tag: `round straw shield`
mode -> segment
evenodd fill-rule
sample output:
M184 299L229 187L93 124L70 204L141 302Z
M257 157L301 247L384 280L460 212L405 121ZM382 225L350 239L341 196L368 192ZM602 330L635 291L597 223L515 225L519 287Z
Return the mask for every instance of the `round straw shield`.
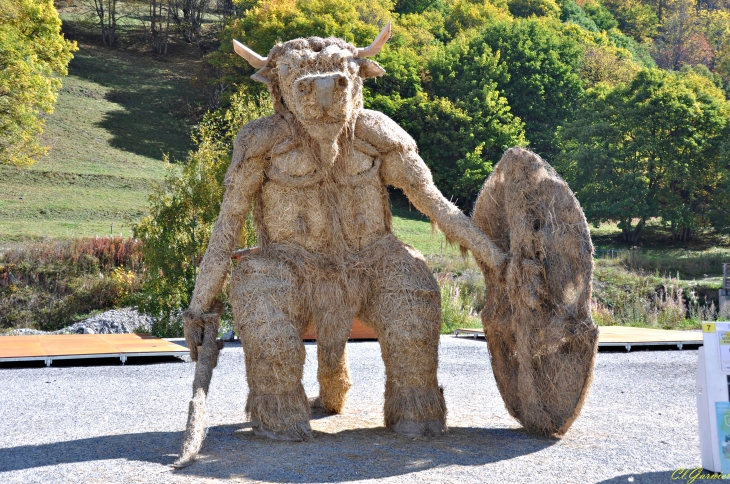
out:
M477 260L485 278L487 297L481 316L496 382L507 409L529 432L546 435L563 435L579 414L590 386L598 338L598 330L592 321L590 309L593 249L585 216L571 190L547 162L528 150L514 147L506 152L483 187L474 208L473 220L501 249L510 254L509 263L497 270Z

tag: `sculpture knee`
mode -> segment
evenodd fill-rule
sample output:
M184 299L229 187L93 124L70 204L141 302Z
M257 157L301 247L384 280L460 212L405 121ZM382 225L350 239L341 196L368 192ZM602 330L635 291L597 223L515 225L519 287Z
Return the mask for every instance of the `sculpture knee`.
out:
M245 357L249 385L253 393L282 394L290 393L301 385L302 372L306 354L299 332L297 317L296 290L296 280L291 270L284 264L278 261L260 256L254 256L241 261L234 271L231 288L231 296L236 330L241 339Z

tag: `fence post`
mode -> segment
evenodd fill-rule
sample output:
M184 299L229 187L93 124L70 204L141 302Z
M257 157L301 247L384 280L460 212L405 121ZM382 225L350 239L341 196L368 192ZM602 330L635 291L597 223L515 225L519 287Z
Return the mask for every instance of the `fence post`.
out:
M728 280L728 263L723 263L723 282L722 287L719 291L719 314L718 312L719 319L723 319L730 318L730 280Z

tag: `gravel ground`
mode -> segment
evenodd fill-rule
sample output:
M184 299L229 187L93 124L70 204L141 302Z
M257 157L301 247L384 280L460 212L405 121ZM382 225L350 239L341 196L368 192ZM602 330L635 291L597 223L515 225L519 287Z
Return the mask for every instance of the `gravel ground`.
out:
M254 437L243 413L247 390L240 344L227 344L214 375L208 404L210 429L198 462L186 469L174 472L169 466L176 458L184 429L194 367L175 358L165 362L129 360L126 366L109 363L85 366L56 362L50 367L0 365L0 483L99 482L212 482L216 481L313 482L356 481L410 482L611 482L671 482L674 469L699 467L700 459L694 386L697 350L611 352L598 354L593 386L581 416L562 440L527 436L505 410L489 367L487 347L483 341L442 336L439 378L445 388L450 431L439 438L425 440L401 438L382 427L384 372L377 342L351 342L348 349L354 384L343 416L313 415L314 441L303 443L272 442ZM304 385L309 396L316 396L316 346L308 343Z

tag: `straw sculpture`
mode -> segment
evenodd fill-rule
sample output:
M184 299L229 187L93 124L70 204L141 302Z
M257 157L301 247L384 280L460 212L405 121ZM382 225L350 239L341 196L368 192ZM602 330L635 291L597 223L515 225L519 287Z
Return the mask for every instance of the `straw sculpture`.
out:
M530 432L558 436L564 434L578 415L590 386L599 333L592 321L590 309L593 249L585 216L568 186L545 161L532 152L519 148L512 148L506 152L483 187L474 208L473 220L500 248L511 255L507 270L497 270L490 264L477 260L484 274L487 288L487 300L481 316L497 385L509 412Z
M355 316L377 332L386 371L384 418L387 427L406 436L438 435L446 429L446 407L437 372L441 312L439 287L421 254L394 237L386 185L401 188L416 208L428 216L452 241L477 256L483 269L502 275L510 247L498 247L482 230L439 192L411 137L383 113L362 109L362 79L381 76L385 71L372 59L389 36L389 24L370 47L360 49L340 39L311 37L277 44L264 58L236 41L234 49L258 69L253 78L268 85L276 113L243 126L236 138L222 206L201 265L190 308L185 312L187 341L191 348L201 345L199 326L229 274L231 259L252 201L260 251L244 254L232 270L230 296L237 332L242 339L249 390L246 408L256 435L281 440L305 440L311 438L310 405L317 405L334 414L342 411L351 382L345 348ZM301 382L305 355L301 336L312 323L317 334L319 396L309 402Z
M506 259L502 251L437 190L412 138L385 115L362 108L362 79L384 75L382 67L364 56L374 56L389 32L389 25L372 47L361 50L340 39L311 37L277 44L265 59L238 43L235 48L260 68L253 78L268 84L276 114L243 126L236 139L223 204L201 267L190 308L186 314L190 346L201 344L192 331L224 284L245 216L253 198L260 251L243 256L233 271L230 296L237 330L243 343L250 392L246 406L255 433L275 439L298 440L310 438L309 403L301 383L305 352L300 336L312 322L318 335L318 375L321 391L315 403L330 412L341 412L351 384L345 349L354 316L377 331L386 367L385 424L405 435L439 434L445 427L445 402L436 377L440 320L440 290L422 256L393 237L386 184L402 188L416 207L432 218L451 240L480 255L481 260L498 266Z

